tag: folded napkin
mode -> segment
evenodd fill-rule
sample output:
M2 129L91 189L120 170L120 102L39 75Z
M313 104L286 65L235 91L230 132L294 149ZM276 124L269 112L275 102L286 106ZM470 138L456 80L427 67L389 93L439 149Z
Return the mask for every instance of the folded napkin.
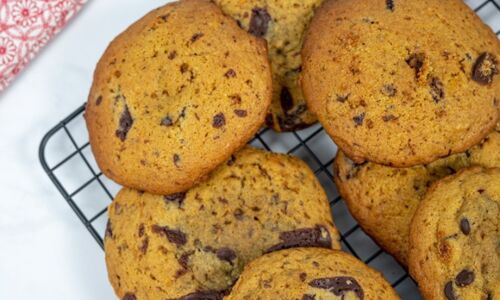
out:
M0 0L0 91L3 91L19 72L34 58L35 54L55 36L80 9L87 0Z

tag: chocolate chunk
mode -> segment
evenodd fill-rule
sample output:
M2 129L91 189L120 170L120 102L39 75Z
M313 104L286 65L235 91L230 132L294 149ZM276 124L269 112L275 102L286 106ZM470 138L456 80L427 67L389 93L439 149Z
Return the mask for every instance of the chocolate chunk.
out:
M446 283L444 287L444 292L446 299L451 300L456 300L456 298L454 294L453 287L453 283L450 281Z
M204 291L202 292L195 292L184 296L178 299L181 300L222 300L225 295L229 294L225 291L220 292L216 291Z
M315 279L309 282L309 285L314 288L324 289L329 291L337 296L344 296L348 292L353 292L356 294L357 298L361 300L364 299L364 292L360 285L354 278L350 277L332 277L328 278L323 278Z
M466 235L469 235L471 229L470 224L467 218L462 218L460 221L460 228L462 232Z
M169 228L166 226L163 227L159 225L154 225L153 224L152 229L153 232L158 234L165 235L169 241L170 242L176 244L178 247L186 244L187 243L187 239L186 234L179 230L173 230Z
M235 95L231 95L228 97L232 100L232 104L240 104L242 101L241 96L237 94L233 94Z
M293 98L288 88L284 87L283 87L280 94L280 100L281 106L284 112L286 112L292 109L293 107Z
M438 78L434 77L433 77L430 83L430 93L435 103L439 103L445 96L444 87L442 83Z
M316 295L304 294L302 298L302 300L314 300L316 299L315 296Z
M397 89L391 84L387 84L382 87L381 92L385 95L389 97L394 97L396 95L397 91Z
M384 122L388 122L399 119L396 116L392 115L384 115L382 118Z
M145 233L145 227L143 223L141 223L138 230L138 235L139 237L143 237Z
M174 154L173 157L173 161L174 165L178 168L180 165L181 158L180 157L178 154Z
M330 234L326 228L318 224L315 228L304 228L280 233L280 239L282 242L268 249L266 252L271 252L286 249L298 247L314 247L331 248L331 239Z
M364 119L366 115L364 112L360 114L356 116L355 116L352 118L356 126L357 128L357 126L361 126L363 123Z
M482 194L486 191L483 189L479 189L476 191L480 194Z
M227 261L227 262L231 263L237 256L234 250L231 249L226 247L225 247L218 249L216 252L216 256L221 260Z
M220 128L225 125L225 117L223 113L218 113L220 114L216 114L213 118L213 122L212 124L214 128Z
M113 238L112 224L110 219L108 219L105 231L105 238Z
M141 254L146 254L149 244L149 238L147 237L145 237L142 242L141 247L140 245L139 250L143 253Z
M262 37L267 33L269 25L270 20L271 22L271 17L267 10L263 8L256 7L252 9L252 13L250 21L249 32L250 33L258 37Z
M135 295L135 294L128 292L130 293L126 293L122 299L123 300L137 300L137 299Z
M236 161L236 157L233 155L232 154L230 158L227 162L227 165L230 166L234 165L235 161Z
M349 99L350 95L351 94L342 95L338 95L337 93L336 97L336 101L342 103L344 103Z
M230 69L223 75L227 78L232 78L236 77L236 72L232 69Z
M246 110L242 110L236 109L235 111L234 109L234 113L237 114L235 115L241 118L246 117L247 117L247 112Z
M115 134L122 142L126 140L127 136L127 135L133 124L133 119L127 105L125 105L124 108L123 112L121 114L119 121L119 127L116 131Z
M171 51L168 55L168 59L171 60L175 59L177 57L177 53L174 49L174 51Z
M279 124L281 129L285 131L293 131L302 129L307 127L309 125L302 122L302 116L307 110L307 106L303 104L299 105L298 105L296 109L292 112L285 112L285 118L278 117L278 122Z
M470 285L474 280L475 279L475 275L473 271L471 271L464 269L456 276L455 281L456 285L460 287L464 287Z
M234 212L233 214L236 219L238 220L242 220L243 218L244 213L241 209L237 208Z
M185 200L186 194L185 192L179 192L181 193L176 193L164 196L164 200L168 203L169 202L176 202L180 208Z
M395 6L394 5L394 0L386 0L386 8L391 11L394 11Z
M478 58L473 66L472 77L473 80L483 85L487 85L492 83L494 75L498 73L496 65L496 60L493 54L487 52L483 52Z
M425 59L425 55L422 53L413 53L406 59L406 63L412 68L415 70L415 73L417 79L419 77L424 64Z
M96 106L99 106L102 102L103 97L101 96L99 96L97 97L95 102Z
M194 251L190 251L190 252L183 253L178 259L178 261L181 266L184 270L186 270L188 269L189 261L189 257L194 254Z
M168 19L170 15L170 13L163 15L159 17L159 18L163 20L163 22L167 22Z
M173 123L172 119L168 116L165 117L161 120L160 125L163 126L168 127L173 125Z
M191 42L193 43L197 41L199 39L204 36L204 33L195 33L191 38Z
M307 274L304 272L303 272L299 274L299 277L302 282L304 282L306 280Z

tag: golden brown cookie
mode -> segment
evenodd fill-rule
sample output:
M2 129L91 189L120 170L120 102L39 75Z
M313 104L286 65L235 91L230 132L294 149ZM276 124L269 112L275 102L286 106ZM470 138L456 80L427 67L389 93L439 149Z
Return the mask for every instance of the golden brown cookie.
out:
M323 0L250 0L246 1L236 0L214 0L222 9L226 13L236 19L241 27L256 36L268 40L269 54L273 72L273 99L270 112L266 120L268 126L278 131L291 131L304 128L316 122L316 117L308 111L301 88L298 81L302 63L300 52L302 48L304 33L313 15L315 9L320 5Z
M416 166L409 168L393 168L368 162L360 165L354 163L340 151L337 155L334 165L334 178L341 195L346 202L350 211L364 230L379 244L387 251L396 257L402 264L406 265L408 255L410 222L420 202L431 184L438 180L455 173L461 169L472 166L493 167L500 167L500 123L496 131L492 132L484 141L464 153L452 155L429 164Z
M133 188L159 194L167 194L184 191L200 181L210 172L246 143L263 124L272 96L272 81L265 43L241 29L233 19L224 15L216 5L207 0L183 0L156 9L131 26L113 41L97 65L86 111L86 117L92 150L103 173L120 184Z
M477 167L461 171L457 175L448 177L434 184L419 206L411 224L410 239L409 264L410 273L416 280L425 299L446 299L450 300L461 299L473 300L478 299L487 299L491 300L500 298L500 221L500 168L486 169Z
M316 114L327 132L344 152L356 162L360 163L366 160L395 167L406 167L429 163L439 158L464 151L481 141L492 130L499 118L500 90L500 79L496 76L500 54L500 43L490 28L461 0L372 0L327 0L318 10L311 23L304 44L302 82L304 93L310 110Z
M226 300L265 300L278 299L317 300L356 299L360 300L383 299L399 299L396 293L380 273L367 266L352 256L340 251L315 248L297 248L280 251L265 255L253 261L245 267L244 271Z
M340 249L339 236L333 224L328 200L319 182L305 163L296 158L249 148L244 148L210 175L209 179L184 193L160 196L124 188L117 196L109 210L109 223L105 240L106 259L110 281L120 299L156 300L171 299L219 299L238 277L245 264L262 254L292 247L319 247Z

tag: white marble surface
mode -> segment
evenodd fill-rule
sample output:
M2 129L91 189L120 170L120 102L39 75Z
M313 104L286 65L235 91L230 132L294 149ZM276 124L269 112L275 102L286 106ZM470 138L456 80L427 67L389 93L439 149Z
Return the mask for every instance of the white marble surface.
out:
M85 229L44 173L38 161L38 146L43 136L51 127L78 107L86 100L94 66L110 40L132 22L151 9L168 1L162 0L92 0L71 23L28 67L6 92L0 95L0 212L0 299L76 299L116 299L107 280L103 252ZM310 146L319 153L319 159L327 161L334 155L335 147L323 133L311 140ZM283 152L298 142L290 135L278 136L270 132L262 137L267 142L271 142L273 150ZM358 247L360 256L367 256L377 247L360 232L350 237L350 242ZM391 281L401 275L401 270L387 270L387 265L395 265L391 257L382 256L370 265L381 270ZM338 228L343 231L351 226L352 222L343 204L339 203L333 209ZM497 31L500 27L500 15L490 3L487 8L480 13ZM398 287L398 292L405 294L405 299L418 299L411 281ZM321 179L331 199L336 192L331 182L320 175ZM299 150L294 154L303 158L314 168L314 163L306 151ZM477 6L483 0L469 0L471 6Z

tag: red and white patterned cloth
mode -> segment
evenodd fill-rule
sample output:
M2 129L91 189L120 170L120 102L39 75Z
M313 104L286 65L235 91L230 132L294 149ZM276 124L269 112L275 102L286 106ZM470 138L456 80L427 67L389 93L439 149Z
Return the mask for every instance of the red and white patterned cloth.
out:
M87 0L0 0L0 91L3 91L12 80L27 64L35 55L39 50L65 26L69 19L75 15Z

